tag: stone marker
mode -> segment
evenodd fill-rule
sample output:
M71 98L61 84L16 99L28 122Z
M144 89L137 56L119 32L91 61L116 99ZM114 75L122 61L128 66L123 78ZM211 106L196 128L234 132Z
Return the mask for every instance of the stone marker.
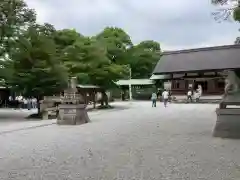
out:
M55 107L55 102L60 101L60 97L52 96L45 96L43 100L40 101L40 111L42 115L42 119L44 120L48 120L51 113L52 112L54 112L56 115L57 107ZM56 118L55 116L54 120Z
M88 116L86 108L87 106L84 102L84 100L82 96L78 93L77 88L77 81L76 77L72 77L68 86L68 87L69 88L64 91L64 95L65 96L61 97L61 105L60 103L58 107L59 113L57 119L57 124L62 125L71 125L82 124L90 122L90 120Z

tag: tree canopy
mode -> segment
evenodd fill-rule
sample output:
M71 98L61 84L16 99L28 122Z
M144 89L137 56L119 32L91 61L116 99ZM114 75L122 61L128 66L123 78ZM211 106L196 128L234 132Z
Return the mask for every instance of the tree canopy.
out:
M123 29L119 28L107 27L100 33L95 37L97 41L98 41L106 48L107 52L107 57L113 62L119 64L124 64L124 54L127 50L127 49L132 47L132 43L130 37Z
M0 59L6 52L7 54L10 50L11 45L12 47L12 42L26 27L32 23L34 23L36 19L35 11L29 8L28 7L26 3L22 0L1 0L0 7Z
M93 39L86 37L80 37L76 42L64 49L62 61L64 62L65 67L67 67L69 73L73 76L77 76L79 82L86 84L96 84L101 86L107 88L111 87L113 80L123 77L125 71L124 67L113 62L107 57L107 52L105 48L97 41Z
M46 95L50 95L61 92L66 86L68 74L66 68L64 67L56 54L56 46L53 39L51 35L52 33L48 31L48 27L39 25L35 25L29 27L22 35L18 37L18 41L15 45L16 51L10 54L11 60L8 61L8 65L13 69L12 73L8 80L9 85L13 87L17 91L21 92L24 96L30 96L41 97Z
M147 40L149 41L144 41L132 47L128 53L129 53L129 59L131 59L129 63L131 65L132 71L132 77L135 78L147 78L151 76L153 68L154 68L157 62L160 58L160 55L161 51L159 43L154 41L151 41Z
M53 25L46 23L42 25L35 23L36 18L35 11L27 7L26 3L22 0L3 0L0 6L0 56L7 55L0 63L0 78L4 80L6 86L11 87L27 96L39 96L50 95L58 92L65 88L67 80L70 76L76 76L79 84L91 84L98 85L106 89L111 88L118 79L129 78L129 67L132 67L132 78L146 78L150 77L154 66L160 58L161 49L159 43L151 40L147 40L134 45L129 35L123 29L116 27L107 27L97 34L91 37L85 36L73 29L68 29L56 30Z

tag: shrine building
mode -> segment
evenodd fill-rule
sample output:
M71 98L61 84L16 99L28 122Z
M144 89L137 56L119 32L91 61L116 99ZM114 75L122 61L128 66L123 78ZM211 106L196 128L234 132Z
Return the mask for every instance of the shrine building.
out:
M203 48L193 49L174 51L163 52L162 56L155 68L153 72L154 76L162 75L166 75L165 81L169 81L171 84L171 90L172 94L177 95L186 95L189 88L197 89L197 85L201 85L203 90L203 95L218 95L223 94L225 85L223 71L238 68L240 68L240 45L227 45L223 46L220 46Z

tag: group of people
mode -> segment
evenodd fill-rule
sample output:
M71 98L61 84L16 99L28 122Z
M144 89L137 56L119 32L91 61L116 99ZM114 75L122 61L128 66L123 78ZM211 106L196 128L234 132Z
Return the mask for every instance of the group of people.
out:
M164 90L161 94L159 90L158 93L153 92L151 97L152 103L152 107L156 107L157 100L159 99L163 101L164 107L167 107L167 103L169 102L171 95L169 90L168 92L165 88ZM191 89L190 88L188 92L187 93L187 101L190 102L188 101L192 102L194 98L197 101L195 102L199 102L200 98L202 95L202 86L200 85L198 85L197 89L195 91Z
M168 92L165 88L163 92L162 93L162 95L159 91L158 93L153 92L151 97L152 103L152 107L156 107L156 103L158 98L163 101L164 107L167 107L167 102L168 104L170 94L169 91Z
M16 102L14 103L13 103L16 109L17 108L28 109L28 110L37 108L37 99L35 98L28 98L21 96L17 96L14 98L10 96L9 98L9 102Z
M187 101L190 102L188 101L192 102L194 98L196 101L197 102L199 102L200 98L202 95L202 89L201 85L198 85L198 89L197 87L196 91L191 90L193 89L189 89L188 93L187 91Z

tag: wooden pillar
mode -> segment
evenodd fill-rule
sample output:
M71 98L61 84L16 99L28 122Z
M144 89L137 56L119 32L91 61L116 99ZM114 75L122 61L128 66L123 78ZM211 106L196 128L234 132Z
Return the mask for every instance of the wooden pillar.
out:
M171 80L171 89L175 89L175 81L173 80ZM164 86L164 88L165 88L165 87Z
M189 81L187 80L185 80L185 91L187 92L189 88Z

